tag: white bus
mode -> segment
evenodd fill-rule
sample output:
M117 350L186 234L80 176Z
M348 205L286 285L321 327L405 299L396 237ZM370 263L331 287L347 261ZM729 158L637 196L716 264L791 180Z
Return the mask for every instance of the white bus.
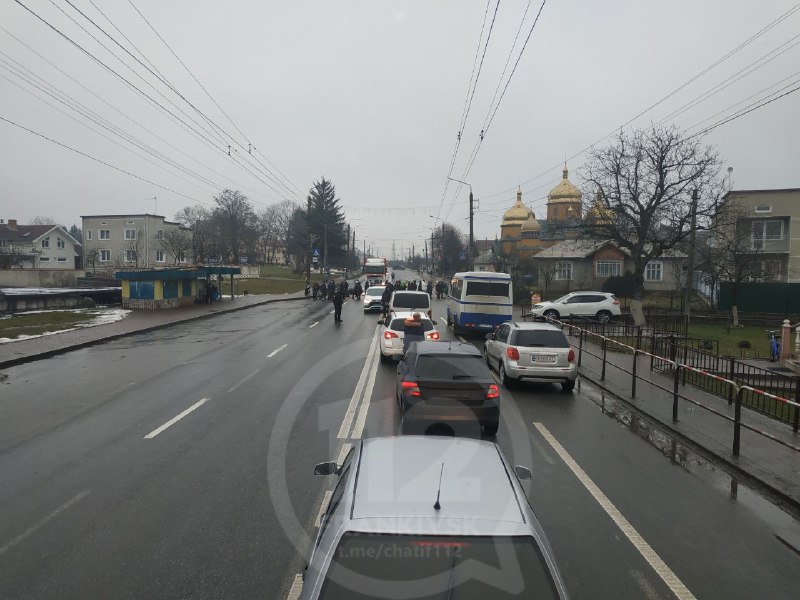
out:
M505 273L481 272L463 272L454 274L451 280L448 298L447 323L453 327L454 332L481 332L492 331L502 323L512 319L513 295L511 277Z

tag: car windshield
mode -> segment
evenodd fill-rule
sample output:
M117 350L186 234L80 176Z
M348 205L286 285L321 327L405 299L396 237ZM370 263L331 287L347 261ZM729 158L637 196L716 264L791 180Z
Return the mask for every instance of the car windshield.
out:
M366 295L380 297L383 293L385 288L382 287L378 288L374 287L370 287L366 292Z
M442 355L429 355L423 354L418 357L415 370L417 377L422 378L434 378L455 379L469 377L489 379L491 375L482 356L452 354Z
M347 533L342 538L336 550L319 597L326 600L380 598L395 598L400 585L415 590L415 594L401 597L468 600L527 598L546 600L558 598L554 581L539 547L531 536L505 537L461 537L418 535L399 535Z
M402 331L404 328L405 318L396 318L391 321L389 328L393 330ZM421 319L422 328L424 332L430 331L434 329L432 321L428 319Z
M430 305L429 297L423 293L418 293L396 292L392 301L394 308L428 308Z
M530 347L565 348L569 348L570 344L563 332L554 330L522 330L517 332L513 344L517 346Z

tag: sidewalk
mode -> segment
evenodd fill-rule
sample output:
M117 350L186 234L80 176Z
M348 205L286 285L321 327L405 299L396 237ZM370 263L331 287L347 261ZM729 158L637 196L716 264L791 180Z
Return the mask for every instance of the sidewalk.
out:
M632 355L608 351L605 378L602 379L602 348L584 339L584 350L579 371L580 375L629 405L636 411L686 443L699 449L741 476L743 480L763 486L793 509L795 513L800 512L800 453L773 440L742 427L740 457L733 456L733 422L689 402L686 398L734 419L734 407L724 399L687 384L679 384L678 423L672 421L673 391L673 376L650 370L650 357L638 356L636 396L632 397ZM800 449L800 434L795 434L791 426L742 406L742 422L747 425ZM577 353L579 341L576 335L569 338ZM521 315L519 308L514 310L514 318L519 319Z
M60 333L0 344L0 369L68 352L77 349L109 341L126 336L162 328L175 324L209 317L269 303L290 300L302 300L307 297L301 291L289 294L272 294L237 296L232 301L228 295L221 300L212 304L200 304L184 308L153 311L133 311L125 318L117 322L72 330Z

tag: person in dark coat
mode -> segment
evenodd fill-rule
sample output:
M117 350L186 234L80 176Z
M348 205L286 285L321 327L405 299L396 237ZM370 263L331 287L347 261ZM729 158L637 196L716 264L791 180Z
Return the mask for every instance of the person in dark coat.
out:
M341 316L342 308L344 302L344 298L343 294L341 290L335 292L332 301L334 306L334 310L335 322L342 322Z
M433 291L433 285L431 281L429 280L427 283L426 290L427 294L432 297Z
M327 294L330 299L333 299L334 295L336 291L336 287L335 283L333 279L329 280L328 285Z
M391 283L387 283L387 284L381 297L381 300L383 312L383 317L386 318L388 314L389 306L393 292L394 292L394 287Z
M412 316L404 320L404 324L403 333L404 331L403 347L404 355L408 350L411 343L424 341L424 331L421 319L421 315L415 312Z
M312 297L315 301L318 297L319 291L319 286L318 282L314 282L312 288Z
M356 299L360 299L361 296L363 292L360 281L356 281L353 291L353 294Z

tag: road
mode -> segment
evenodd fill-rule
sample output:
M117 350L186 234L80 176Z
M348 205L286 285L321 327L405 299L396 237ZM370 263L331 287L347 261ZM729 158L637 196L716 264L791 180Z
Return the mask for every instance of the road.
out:
M398 434L401 430L394 395L394 369L369 351L376 337L377 314L365 315L356 301L345 304L342 325L335 326L329 302L275 303L129 338L6 370L8 378L0 388L0 598L285 598L296 574L301 571L329 479L313 477L313 464L339 456L343 446L363 437ZM797 535L798 524L746 489L732 497L728 478L663 435L646 427L584 379L572 394L563 394L558 386L534 385L502 393L502 422L496 439L515 463L533 467L528 496L548 535L572 598L787 598L795 596L799 557L775 535ZM444 301L434 301L434 316L443 315ZM453 338L442 324L443 338ZM468 428L458 434L478 435Z

